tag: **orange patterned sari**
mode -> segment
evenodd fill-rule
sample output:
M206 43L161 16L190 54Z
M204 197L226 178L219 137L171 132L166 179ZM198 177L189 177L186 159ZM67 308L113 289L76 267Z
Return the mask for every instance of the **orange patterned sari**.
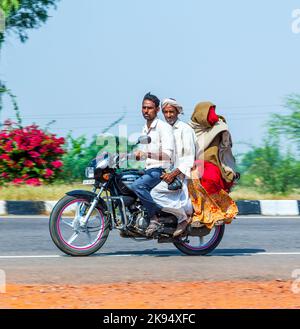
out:
M198 222L205 224L207 228L212 229L216 222L222 220L227 224L231 223L238 213L238 209L236 204L226 192L222 190L216 194L209 195L206 191L202 186L198 177L197 169L193 169L191 174L192 178L188 180L188 186L189 194L193 205L194 211L192 221L192 225Z

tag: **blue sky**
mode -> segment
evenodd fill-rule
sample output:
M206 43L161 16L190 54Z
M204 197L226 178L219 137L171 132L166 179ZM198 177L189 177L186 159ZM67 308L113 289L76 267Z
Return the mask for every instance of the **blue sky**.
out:
M72 129L74 137L83 134L89 136L99 133L126 110L127 115L123 122L128 125L129 133L140 131L144 122L140 112L140 104L144 94L150 90L161 98L173 97L183 104L186 113L181 119L188 121L196 102L209 100L217 104L217 112L226 116L235 142L235 154L247 150L240 142L260 143L266 130L264 126L271 113L287 113L282 106L285 95L300 92L300 35L292 32L292 11L300 6L300 1L244 0L211 1L197 0L105 0L61 0L56 11L51 12L52 18L42 28L30 32L30 39L25 45L21 44L13 37L9 38L2 52L0 74L17 96L25 124L35 122L43 126L51 120L58 120L51 129L60 135L65 135ZM14 116L11 106L6 101L6 107L1 116L2 120Z

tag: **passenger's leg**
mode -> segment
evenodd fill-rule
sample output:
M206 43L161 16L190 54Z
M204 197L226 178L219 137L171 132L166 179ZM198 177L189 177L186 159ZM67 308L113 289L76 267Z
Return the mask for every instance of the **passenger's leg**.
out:
M145 175L142 176L133 183L131 188L136 194L139 198L144 207L147 209L148 215L150 219L156 215L162 208L156 204L151 196L150 192L156 185L160 183L161 180L162 170L161 168L154 168L152 169L146 170Z

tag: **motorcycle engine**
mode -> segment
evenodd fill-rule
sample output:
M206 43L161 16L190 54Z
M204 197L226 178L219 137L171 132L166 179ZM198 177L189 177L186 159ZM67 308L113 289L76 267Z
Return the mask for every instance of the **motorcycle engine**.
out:
M147 228L148 226L148 222L145 218L145 217L143 213L139 213L137 216L136 221L136 225L138 228L143 230Z
M147 215L145 210L140 203L136 203L130 207L129 208L131 213L130 218L130 226L133 227L137 228L139 230L145 230L148 226L149 224L147 219Z

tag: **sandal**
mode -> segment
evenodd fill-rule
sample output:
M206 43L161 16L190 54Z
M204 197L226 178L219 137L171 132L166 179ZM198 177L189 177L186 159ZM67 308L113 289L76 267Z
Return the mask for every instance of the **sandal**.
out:
M173 236L174 238L179 236L185 232L188 225L189 225L189 221L187 220L186 220L182 222L178 224L178 225L175 232L174 231Z
M152 220L151 219L150 224L146 230L145 233L147 237L151 237L162 225L157 221L156 220Z

